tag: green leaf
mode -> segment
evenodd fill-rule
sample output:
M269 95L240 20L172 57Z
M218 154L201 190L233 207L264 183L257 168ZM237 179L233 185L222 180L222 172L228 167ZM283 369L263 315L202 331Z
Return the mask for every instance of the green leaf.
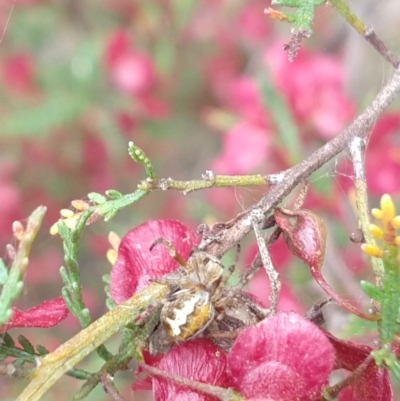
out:
M11 348L13 348L15 347L15 343L11 336L11 335L6 332L2 334L1 334L0 338L3 340L3 344Z
M131 141L128 144L128 152L130 156L134 161L143 165L145 169L146 174L148 178L153 179L155 178L154 169L151 162L142 149L137 146Z
M94 192L92 192L88 194L88 196L89 200L93 202L98 205L105 203L107 200L107 198L101 194Z
M26 337L22 335L18 335L18 340L21 345L23 349L23 350L32 355L36 354L35 353L34 347Z
M273 5L277 5L289 7L298 9L293 13L284 13L287 17L289 22L291 22L296 30L306 31L310 30L314 18L315 12L315 8L325 3L325 0L274 0L270 3Z
M123 196L121 192L118 191L113 189L111 189L106 191L106 194L109 198L114 200L117 199L121 198Z
M390 370L394 375L399 382L400 380L400 365L399 361L395 360L392 365Z
M360 284L363 290L370 298L382 303L382 302L384 298L384 294L383 290L377 287L373 284L370 282L363 280L361 280Z
M48 354L49 352L45 347L41 345L37 345L37 352L39 356L43 356Z

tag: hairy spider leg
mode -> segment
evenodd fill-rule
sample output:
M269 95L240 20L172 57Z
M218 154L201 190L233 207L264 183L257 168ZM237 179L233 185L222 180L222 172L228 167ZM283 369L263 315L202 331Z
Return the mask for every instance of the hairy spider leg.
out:
M178 253L177 252L175 246L170 242L164 238L160 238L156 239L151 245L149 249L150 249L151 252L154 248L156 246L159 244L163 244L168 250L170 255L174 260L178 262L178 264L187 270L188 269L188 265L187 263L182 256Z

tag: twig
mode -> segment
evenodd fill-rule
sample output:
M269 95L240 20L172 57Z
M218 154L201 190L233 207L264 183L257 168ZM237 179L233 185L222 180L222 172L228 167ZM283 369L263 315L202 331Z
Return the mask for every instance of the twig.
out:
M369 214L367 187L364 161L365 151L365 140L357 136L350 141L349 146L348 146L352 161L354 170L356 195L356 203L358 218L358 226L362 233L363 237L368 244L376 244L374 239L369 230L370 221ZM381 258L370 258L373 269L375 274L377 285L381 286L384 273L383 262Z
M281 284L279 280L279 275L275 269L273 265L264 239L259 228L260 221L263 217L263 213L259 210L253 210L252 214L253 222L253 229L257 240L259 252L261 257L262 263L267 274L269 279L270 285L270 296L269 294L270 308L272 313L275 314L277 310L277 306L279 293L281 288Z
M344 0L329 0L328 3L345 18L348 23L361 35L383 56L386 60L396 68L398 68L400 64L400 60L399 57L392 53L387 47L384 43L376 34L372 26L366 24L356 16L352 10L348 7Z
M176 190L181 191L185 194L198 190L217 187L257 186L261 186L273 183L268 176L264 176L259 174L253 175L234 176L216 175L208 169L205 174L203 174L201 180L182 181L178 181L171 178L161 179L147 179L143 181L138 185L138 189L143 191L162 190Z
M373 361L373 357L370 353L361 364L350 374L344 379L338 383L334 385L327 387L324 391L325 399L330 400L336 398L341 391L352 383L360 379L361 376Z
M252 228L251 213L252 209L261 209L265 215L271 212L282 200L286 196L293 190L298 183L307 178L315 171L343 151L354 137L364 138L382 113L394 99L400 91L400 71L397 69L388 82L381 90L369 106L354 120L352 124L333 139L317 150L306 159L283 173L283 179L280 184L273 186L267 194L257 203L242 213L234 220L226 224L217 223L206 232L202 242L209 242L205 249L208 253L220 257L241 240L245 236L249 233ZM224 242L210 242L208 238L224 238ZM201 248L202 244L198 247Z
M180 385L186 386L190 388L201 392L218 398L223 401L240 401L244 399L237 393L231 389L226 389L216 386L192 380L185 377L180 376L176 374L168 372L162 370L143 363L138 364L146 371L153 375L161 377L175 382Z

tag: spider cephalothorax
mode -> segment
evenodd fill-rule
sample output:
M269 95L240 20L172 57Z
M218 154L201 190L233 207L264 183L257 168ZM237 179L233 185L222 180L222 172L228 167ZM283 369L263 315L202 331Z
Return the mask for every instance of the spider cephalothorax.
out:
M233 264L227 274L223 275L224 267L220 260L202 251L194 250L188 261L184 261L176 252L174 247L164 239L159 239L152 246L162 242L168 249L171 255L182 266L177 274L163 278L157 281L168 283L171 287L171 292L161 307L160 318L160 325L150 340L150 353L155 354L161 352L166 352L173 343L181 343L201 335L209 337L217 343L227 343L222 340L217 340L224 337L223 332L233 331L242 326L255 323L261 318L245 305L252 302L236 289L228 288L226 284L234 269Z

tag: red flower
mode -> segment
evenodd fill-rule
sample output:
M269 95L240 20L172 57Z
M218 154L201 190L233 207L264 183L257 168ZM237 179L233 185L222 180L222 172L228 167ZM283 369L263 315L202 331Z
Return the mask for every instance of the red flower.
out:
M268 133L265 128L246 122L241 122L228 131L225 136L223 142L223 150L212 163L211 169L218 174L230 174L232 175L249 173L264 162L268 156L269 152L269 145L270 139Z
M1 73L3 81L3 85L8 88L16 92L23 94L29 93L34 87L34 60L29 54L25 53L20 53L12 56L4 61L1 69Z
M387 369L377 367L373 361L372 361L359 377L342 391L340 392L338 400L341 401L389 401L393 400L393 395L389 373ZM330 334L326 333L327 337L335 349L336 357L335 369L344 369L352 372L359 367L371 352L372 348L368 346L356 344L350 341L340 340L334 337Z
M122 239L119 247L117 260L112 269L110 283L110 292L113 299L116 303L122 303L133 295L138 291L149 285L151 279L159 278L175 270L178 266L177 262L171 258L167 249L161 245L156 247L150 252L150 246L159 238L163 238L172 243L175 247L177 252L185 259L187 259L192 249L197 243L197 237L195 233L178 221L168 220L156 220L147 222L129 231Z
M69 311L62 297L61 297L46 301L36 306L25 311L22 311L16 308L13 308L13 316L9 322L0 327L0 332L4 332L17 327L21 328L28 327L45 328L52 327L56 325L67 317Z
M173 373L179 376L193 380L225 388L231 387L231 382L226 368L227 366L226 353L206 339L196 339L175 347L164 356L159 362L153 361L152 365L166 372ZM153 394L155 401L211 401L218 400L218 398L202 394L190 389L189 387L183 386L171 380L156 376L152 378ZM133 388L138 390L138 386L134 384Z
M277 400L281 401L304 400L317 400L322 388L327 384L329 376L333 368L335 357L333 348L322 331L312 323L299 315L292 312L281 312L265 320L255 326L247 328L240 333L228 355L228 367L232 375L236 389L245 397L252 400Z
M151 89L155 81L155 74L151 58L146 54L131 48L129 38L126 33L119 31L114 34L107 46L105 58L105 64L109 71L112 82L118 89L124 92L135 95L139 95L144 93Z
M282 92L299 122L306 124L311 123L317 134L324 139L329 139L338 134L354 115L354 107L351 101L345 94L343 88L343 73L339 62L333 58L328 56L315 54L305 50L301 49L294 62L290 63L287 59L287 54L282 49L282 45L278 43L267 51L265 61L271 72L271 76L278 90Z

